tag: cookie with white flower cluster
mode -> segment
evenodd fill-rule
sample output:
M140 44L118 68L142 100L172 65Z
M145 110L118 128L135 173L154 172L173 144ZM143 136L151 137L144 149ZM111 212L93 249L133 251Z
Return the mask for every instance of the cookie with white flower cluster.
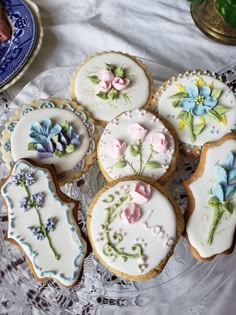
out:
M105 178L109 181L126 176L140 176L145 177L154 182L158 181L161 184L166 183L175 171L179 152L178 139L175 130L171 127L169 123L160 118L155 114L142 109L136 109L131 111L127 111L119 115L108 123L101 136L98 144L97 155L99 166Z
M215 141L236 128L236 91L216 73L208 71L194 70L179 74L164 82L162 86L158 88L153 99L152 104L153 109L170 122L177 132L182 145L180 147L184 153L199 156L201 151L203 144L209 141Z
M52 164L55 166L58 176L61 185L72 181L81 177L89 168L93 163L96 156L98 136L98 131L93 118L82 106L68 99L56 98L48 98L35 101L23 106L12 115L6 123L5 127L2 133L2 138L0 139L2 155L7 167L11 168L12 164L19 159L24 158L28 158L46 164Z
M72 76L70 84L70 94L72 99L85 107L93 116L98 124L105 126L108 122L121 113L128 110L146 108L151 100L153 91L153 80L145 65L140 60L135 57L125 53L110 51L105 51L89 57L77 66Z
M216 256L220 254L226 255L231 253L234 249L236 242L236 132L226 135L216 142L208 142L203 146L199 164L196 170L184 183L188 196L188 205L185 213L186 225L186 236L189 241L191 251L196 258L201 261L207 261L211 260Z
M1 186L1 194L7 208L8 214L8 227L6 235L6 239L21 249L26 256L27 261L34 276L38 281L54 280L66 287L72 287L79 281L84 260L87 250L87 242L77 223L78 219L78 208L79 202L70 198L60 190L54 166L34 162L31 160L22 159L15 162L7 178L2 181Z
M181 211L174 199L164 188L157 183L153 185L141 177L135 176L133 177L127 177L113 181L105 186L96 194L89 207L87 219L87 226L89 238L94 252L98 260L110 271L120 277L131 280L145 280L150 279L158 275L163 269L169 258L172 254L175 246L184 229L184 223Z

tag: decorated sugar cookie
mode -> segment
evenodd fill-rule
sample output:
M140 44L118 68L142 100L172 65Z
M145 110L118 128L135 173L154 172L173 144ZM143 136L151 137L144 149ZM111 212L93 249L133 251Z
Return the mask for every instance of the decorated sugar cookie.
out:
M171 255L176 244L183 230L183 220L181 212L174 200L161 186L157 185L153 186L139 177L126 177L126 178L113 181L102 189L94 198L89 208L87 221L87 225L90 241L94 252L99 261L107 267L113 273L121 277L132 280L144 280L152 278L160 273Z
M80 230L76 222L78 202L69 198L60 191L59 186L56 180L55 169L50 166L35 163L29 160L22 159L16 162L11 170L10 175L5 179L1 185L1 193L7 207L8 213L8 228L6 239L19 247L26 254L27 260L36 279L40 281L51 279L55 280L67 287L75 285L78 281L87 249L87 244L81 235Z
M236 133L232 133L225 136L216 142L209 142L203 146L202 152L199 165L196 171L189 179L185 181L185 185L189 199L188 206L186 212L187 225L186 230L191 249L196 258L203 261L212 259L219 254L228 254L232 252L235 246L236 209Z
M155 95L154 104L156 106L158 113L169 121L177 131L180 140L183 144L182 147L185 153L190 154L200 155L202 145L208 141L215 141L231 131L235 128L236 116L236 103L235 92L225 83L221 77L214 73L207 71L202 71L198 70L179 74L167 81L160 87Z
M164 184L173 173L176 167L176 163L178 155L178 142L176 134L169 124L166 124L155 115L143 109L138 109L125 112L118 116L108 123L101 136L98 146L98 160L100 168L105 177L109 181L122 177L135 175L147 177L151 180Z
M110 52L102 52L88 58L77 67L72 77L70 87L70 92L72 99L76 101L85 107L92 114L96 121L104 126L108 122L121 113L125 111L147 106L151 98L152 90L152 80L150 75L141 61L130 55L119 52L108 51Z
M54 164L61 184L63 184L81 176L91 166L96 155L96 149L98 134L93 120L83 107L73 102L66 99L50 99L46 100L39 100L25 106L14 114L6 124L1 141L1 149L6 165L10 168L12 164L19 159L24 158L29 158L47 164Z

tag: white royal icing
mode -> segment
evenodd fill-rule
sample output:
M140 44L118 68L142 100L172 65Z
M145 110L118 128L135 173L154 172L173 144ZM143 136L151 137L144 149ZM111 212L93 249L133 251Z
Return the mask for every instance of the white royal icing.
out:
M137 110L125 112L116 118L113 119L106 127L100 139L98 147L98 154L99 162L102 167L109 176L110 178L114 179L125 176L131 175L141 175L153 178L157 180L166 173L172 161L175 150L175 142L173 137L169 130L164 125L161 120L151 113L144 110L135 109ZM132 133L129 132L129 127L134 124L138 124L148 131L141 145L141 165L140 162L140 154L133 156L130 149L129 145L139 143L139 141L134 139ZM112 156L109 150L109 147L114 139L122 141L126 144L126 148L124 152L124 157L128 162L125 167L120 168L115 166L119 159ZM167 140L167 151L158 153L153 151L150 159L151 149L151 144L152 138L155 133L159 133L164 134ZM149 161L150 162L154 161L159 163L160 166L151 168L145 167L145 163ZM142 174L138 173L140 170L140 165L143 170ZM132 169L130 165L130 164L132 164ZM135 174L134 171L138 172Z
M172 104L173 99L168 98L179 92L179 91L176 87L176 83L185 87L195 82L197 76L193 75L183 77L179 77L173 82L164 89L159 98L158 105L158 113L170 121L170 122L176 130L178 134L180 140L185 143L198 146L202 146L205 142L210 141L214 141L220 138L224 135L231 131L234 127L236 120L236 99L234 94L232 90L225 84L221 81L210 76L204 75L198 75L204 80L206 84L208 84L213 81L213 87L216 89L221 89L222 91L221 95L218 100L217 104L223 105L232 109L225 113L226 121L226 126L217 121L211 118L206 118L206 125L202 132L197 136L193 144L190 139L187 127L180 131L179 124L179 119L176 119L182 108L178 107L174 107ZM198 117L194 117L196 125L198 122Z
M17 124L14 129L11 136L11 151L14 161L23 158L28 158L48 164L52 164L56 167L57 173L61 173L70 170L78 164L78 162L82 160L88 150L89 146L89 137L87 129L80 118L75 114L68 110L57 108L46 108L42 109L39 109L29 112L22 117ZM59 158L57 157L50 157L42 159L39 159L36 151L32 151L28 150L28 143L30 142L29 133L32 123L36 121L39 122L47 118L51 119L55 123L62 124L65 120L73 127L75 131L79 134L81 142L80 144L73 153L67 154Z
M213 241L211 245L207 244L208 235L213 219L214 209L208 205L208 201L211 197L210 190L214 190L216 185L219 181L217 178L217 164L224 166L227 154L231 151L236 155L236 141L231 139L226 141L221 146L210 147L207 152L205 166L203 174L189 185L189 187L194 197L195 206L187 225L187 231L189 240L192 245L199 253L201 257L205 258L222 252L230 248L232 244L235 231L236 221L236 213L235 209L236 201L236 193L234 193L231 199L231 202L234 206L232 214L224 214L216 228L214 235Z
M149 199L145 203L138 205L141 209L141 216L132 224L125 223L120 212L127 204L131 204L135 201L131 198L126 199L120 206L116 208L112 215L117 214L116 218L112 222L109 226L109 234L111 238L114 233L121 233L124 239L115 247L122 250L126 253L134 254L137 251L131 249L133 245L138 244L142 246L143 252L141 256L137 258L129 258L125 261L121 256L109 255L104 254L104 246L107 242L102 226L106 221L108 210L105 210L120 201L122 197L126 196L129 191L131 191L136 184L140 184L148 185L143 182L135 180L126 180L118 183L114 186L109 188L99 196L92 210L91 217L91 223L89 227L93 244L99 257L101 257L106 264L119 272L134 276L144 275L156 267L166 256L173 245L176 235L176 216L173 206L165 195L153 187L151 187L151 194ZM117 239L112 241L116 243Z
M89 110L95 119L105 121L109 121L119 114L129 109L130 110L143 107L148 100L150 92L150 82L143 68L139 65L131 58L125 55L117 53L105 53L101 55L95 56L81 67L76 76L74 86L74 91L78 102ZM126 70L126 75L130 80L129 86L122 92L127 93L129 100L125 100L122 96L113 100L104 100L96 96L95 88L96 86L86 77L93 75L97 75L98 71L104 69L105 63L109 64L120 65Z
M8 230L8 238L15 240L21 246L28 257L38 278L50 277L59 281L66 286L72 286L77 280L81 270L83 261L86 253L86 243L81 236L79 229L73 217L73 209L75 205L72 203L67 203L60 199L56 193L54 184L50 172L44 168L36 167L27 161L21 159L13 167L12 175L17 175L21 169L32 172L35 179L35 183L29 187L31 195L40 192L45 193L45 200L42 207L39 210L44 225L48 217L55 217L57 222L55 229L49 233L51 242L57 253L61 256L59 260L56 259L50 247L46 238L39 240L35 237L29 227L34 226L39 226L39 220L34 207L25 212L20 206L20 202L26 193L21 186L17 186L12 182L11 176L2 187L1 192L7 204L9 217Z

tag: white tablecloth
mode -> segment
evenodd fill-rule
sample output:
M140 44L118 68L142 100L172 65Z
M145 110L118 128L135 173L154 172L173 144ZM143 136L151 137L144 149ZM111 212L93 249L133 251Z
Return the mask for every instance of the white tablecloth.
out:
M233 63L236 59L236 48L219 44L205 37L195 25L190 14L190 3L186 0L108 0L35 0L40 10L44 32L44 41L40 52L25 76L13 87L8 91L14 97L26 83L30 81L44 70L60 66L69 66L79 62L88 56L99 51L110 50L121 51L148 59L178 70L199 69L207 69L215 71Z
M190 15L189 2L182 0L118 0L38 0L34 1L39 6L44 32L44 38L42 47L38 55L23 78L5 92L9 99L13 99L29 81L31 81L43 71L57 67L68 67L81 61L88 56L99 51L110 50L121 51L157 62L161 65L178 70L184 70L200 68L218 71L236 62L236 48L219 44L205 37L195 25ZM112 297L116 295L113 291L94 301L83 309L83 314L126 314L175 315L178 308L178 314L199 315L233 315L236 311L236 268L226 273L221 262L221 257L217 262L217 271L216 278L211 277L218 284L210 292L198 294L195 299L191 292L185 292L185 307L181 314L181 300L168 299L165 289L156 287L150 295L134 294L134 299L130 294L130 300L122 299L122 293L116 301L116 306L108 305L113 303ZM28 296L24 296L24 301L29 301L29 307L24 310L24 314L81 314L74 311L71 313L69 305L63 305L60 312L48 313L46 306L42 304L43 312L39 311L40 307L31 305L32 297L28 291ZM236 265L236 256L234 253L228 260L230 266ZM162 294L162 290L165 290L165 296L159 305L160 298L155 299L155 293L159 298ZM71 299L76 299L76 294L70 291ZM183 288L185 279L180 277ZM183 248L187 251L187 246L184 242ZM214 268L209 268L210 272L214 272ZM201 269L201 264L194 266ZM191 303L188 304L188 293ZM131 285L130 292L135 289ZM191 279L191 266L189 279ZM171 269L166 272L171 274ZM170 287L170 291L175 289ZM37 300L34 295L33 300ZM105 299L109 296L110 300Z

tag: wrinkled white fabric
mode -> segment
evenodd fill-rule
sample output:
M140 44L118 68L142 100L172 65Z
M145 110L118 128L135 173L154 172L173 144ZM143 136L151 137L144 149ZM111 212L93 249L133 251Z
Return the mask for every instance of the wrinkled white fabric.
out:
M35 0L39 8L44 30L44 39L42 47L31 67L24 76L9 92L16 95L25 84L46 69L62 66L67 66L78 63L88 56L99 51L110 50L121 51L155 61L161 64L179 70L200 69L208 69L212 71L217 71L236 60L236 47L226 46L215 42L209 39L195 26L190 13L190 3L186 0L118 0Z

